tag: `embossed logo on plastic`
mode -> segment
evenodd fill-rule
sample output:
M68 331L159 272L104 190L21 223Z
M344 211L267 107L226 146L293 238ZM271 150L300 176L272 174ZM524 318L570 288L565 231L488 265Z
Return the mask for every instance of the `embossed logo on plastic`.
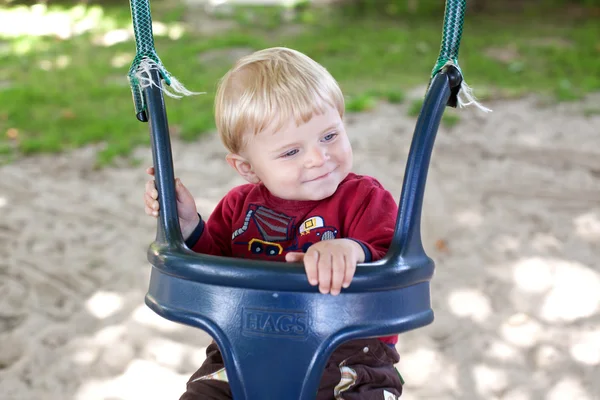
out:
M244 335L257 336L268 336L283 337L297 339L305 339L308 335L308 313L305 311L283 310L258 308L243 308L242 332Z

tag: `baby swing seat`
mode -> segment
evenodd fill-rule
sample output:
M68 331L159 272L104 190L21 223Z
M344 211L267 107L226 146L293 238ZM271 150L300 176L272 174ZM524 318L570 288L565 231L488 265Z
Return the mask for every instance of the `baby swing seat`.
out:
M160 215L157 239L149 248L148 259L153 266L146 304L159 315L167 319L203 329L213 337L221 350L234 399L259 400L275 399L304 400L314 399L326 361L337 346L350 339L390 335L422 327L434 321L430 304L430 280L434 271L434 262L424 253L420 236L420 214L428 164L436 131L450 92L450 79L445 70L434 78L417 125L409 157L393 244L386 257L379 262L359 265L351 285L338 296L324 295L308 282L302 265L218 257L194 253L185 247L179 229L175 203ZM160 112L161 92L156 88L147 88L146 95L155 148L164 150L165 158L155 155L157 186L163 188L173 186L173 172L168 140L162 133L167 132L166 115ZM174 193L164 194L161 204L174 203Z
M430 300L430 283L434 270L434 263L425 253L421 242L420 221L428 167L437 130L446 105L456 106L458 92L462 83L462 74L457 64L445 61L456 59L460 35L454 35L452 54L434 71L414 133L407 161L393 243L385 258L377 262L358 265L352 284L338 296L324 295L308 283L303 265L294 263L268 262L219 257L194 253L185 246L179 227L174 186L174 173L167 119L161 87L161 78L170 83L168 74L157 67L146 72L153 84L137 90L132 86L138 120L149 121L156 182L161 210L159 215L156 240L149 246L148 255L152 268L146 304L161 317L206 331L217 343L222 353L234 400L314 400L327 359L337 346L352 339L392 335L425 326L434 320ZM139 26L151 26L148 0L131 0L138 55L144 52ZM445 30L452 7L459 7L457 14L461 24L464 11L464 0L446 7Z

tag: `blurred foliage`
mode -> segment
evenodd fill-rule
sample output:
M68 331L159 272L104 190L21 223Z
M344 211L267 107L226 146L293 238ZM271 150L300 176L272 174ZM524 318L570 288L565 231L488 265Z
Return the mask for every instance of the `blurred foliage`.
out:
M156 48L167 68L189 88L206 94L182 100L166 98L171 135L182 140L194 140L208 132L214 132L213 101L216 82L239 56L269 46L288 46L302 51L327 67L340 83L346 96L348 112L369 111L381 101L406 104L402 108L412 117L418 115L423 102L407 97L414 87L426 85L440 48L443 2L427 0L347 0L330 8L303 1L294 7L225 7L219 12L208 15L197 5L188 7L180 0L151 0ZM0 7L0 164L28 154L43 152L57 152L92 144L99 145L98 164L108 164L118 157L128 157L135 147L149 145L148 127L135 119L126 74L135 51L128 3L124 0L94 1L86 4L77 1L49 2L45 5ZM574 100L600 89L600 27L597 3L525 0L513 8L510 2L494 3L491 7L503 7L503 12L467 11L460 58L466 78L484 104L487 100L517 96L532 92L559 101ZM458 110L447 110L442 121L448 128L459 123ZM524 12L526 5L541 4L547 5ZM598 107L585 109L585 115L596 115ZM472 5L481 0L467 0Z
M434 16L439 16L445 7L445 1L439 0L337 0L334 2L349 14L362 15L386 15L392 17L403 15ZM534 13L543 10L554 10L558 8L565 8L572 7L582 9L596 9L600 7L600 0L505 0L501 1L495 0L467 0L467 12L472 13L518 13L527 12Z

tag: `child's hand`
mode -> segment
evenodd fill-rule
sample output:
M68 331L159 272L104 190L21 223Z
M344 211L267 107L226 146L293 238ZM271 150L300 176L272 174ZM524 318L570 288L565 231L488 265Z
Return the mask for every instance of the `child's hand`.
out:
M329 293L336 295L340 293L342 287L347 288L350 284L356 270L357 263L364 262L365 258L364 252L360 245L352 240L344 239L329 240L321 241L309 247L308 251L305 253L294 252L286 254L286 262L299 262L303 260L308 280L311 285L319 285L319 291L324 294Z
M194 198L186 187L181 182L177 177L175 191L176 189L177 209L180 225L184 241L190 236L199 222L199 218L196 207ZM145 199L145 210L146 214L157 217L159 211L158 192L155 185L155 180L151 179L146 183L144 201ZM154 168L150 167L145 171L154 178Z

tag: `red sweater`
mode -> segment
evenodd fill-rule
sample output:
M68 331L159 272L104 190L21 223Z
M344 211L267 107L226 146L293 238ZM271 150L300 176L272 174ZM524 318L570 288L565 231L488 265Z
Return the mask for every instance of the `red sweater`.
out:
M326 199L318 201L299 201L285 200L275 197L261 184L246 184L233 188L218 204L206 223L202 220L185 243L195 252L220 256L279 261L285 261L286 252L306 251L310 245L318 241L339 238L353 239L359 243L365 252L365 262L375 261L383 257L391 244L398 208L392 195L376 179L351 173L342 181L334 194ZM396 344L397 335L379 338L386 343Z

